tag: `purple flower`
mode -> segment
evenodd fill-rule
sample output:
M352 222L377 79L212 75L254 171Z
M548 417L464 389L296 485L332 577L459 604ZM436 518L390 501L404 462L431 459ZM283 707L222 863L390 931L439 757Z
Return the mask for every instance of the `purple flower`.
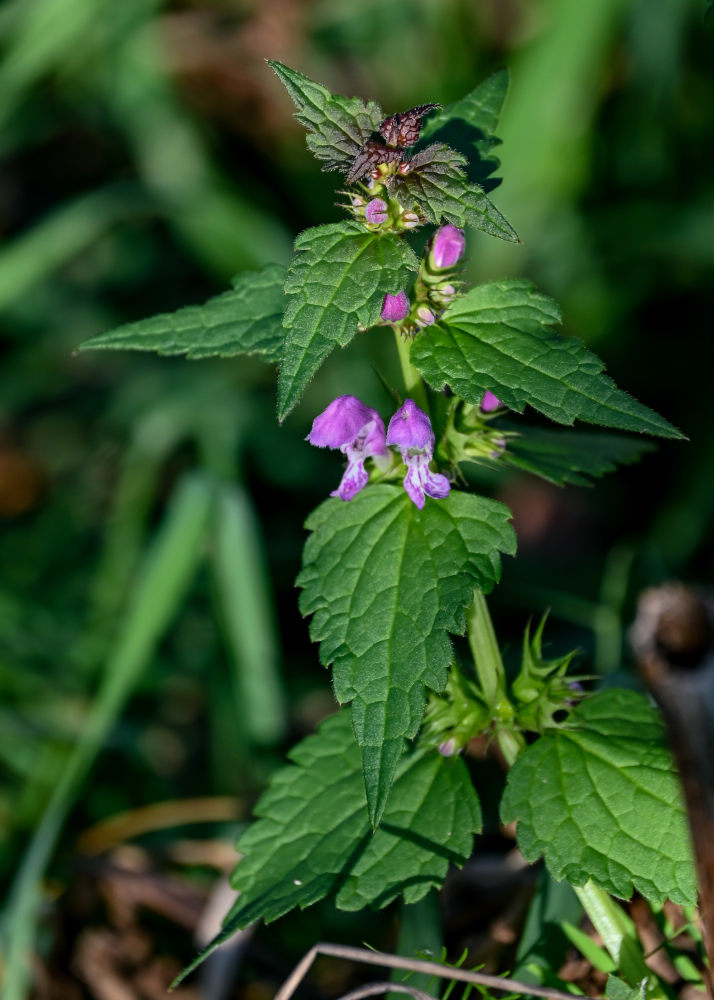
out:
M492 412L502 406L501 402L490 390L486 390L480 404L480 407L483 412L488 413Z
M388 322L399 322L405 318L409 312L410 306L409 298L403 290L394 295L386 293L381 313L381 318Z
M390 422L386 438L387 444L399 447L403 461L407 466L407 471L404 481L404 487L409 497L420 510L425 505L425 494L434 498L444 498L449 494L450 485L446 477L440 474L431 472L428 467L433 455L435 439L429 418L411 399L407 399L403 405L393 416Z
M449 223L441 227L434 236L430 254L430 262L433 269L442 270L453 267L461 258L465 249L465 238L462 230Z
M367 457L386 454L384 423L377 411L367 406L354 396L346 395L336 398L314 421L310 432L306 439L315 446L341 450L348 460L347 467L337 490L332 492L330 496L337 496L346 501L351 500L368 482L368 474L363 464Z
M380 198L373 198L367 204L365 210L365 218L368 223L379 225L386 221L388 207L386 202Z

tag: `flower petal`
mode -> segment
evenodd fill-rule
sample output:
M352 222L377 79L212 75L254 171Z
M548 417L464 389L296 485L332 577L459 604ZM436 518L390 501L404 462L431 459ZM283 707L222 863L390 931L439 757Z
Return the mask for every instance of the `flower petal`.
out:
M447 477L442 474L432 472L426 468L423 480L423 484L424 492L429 496L436 499L440 499L445 498L449 494L451 486Z
M344 501L349 501L367 485L369 476L365 468L362 458L352 458L348 463L347 467L337 490L333 491L330 495L334 497L338 497Z

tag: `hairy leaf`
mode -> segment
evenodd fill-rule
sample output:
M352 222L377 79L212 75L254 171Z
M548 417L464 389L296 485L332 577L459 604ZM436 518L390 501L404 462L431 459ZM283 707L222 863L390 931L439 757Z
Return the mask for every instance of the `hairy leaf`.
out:
M393 191L406 207L414 207L435 224L445 221L463 228L468 225L509 241L518 242L517 234L488 198L480 186L470 182L462 167L467 161L462 154L442 143L434 143L414 155L409 162L412 170L406 174L395 174L392 183Z
M637 462L645 453L655 450L655 445L647 441L622 435L573 431L548 430L537 428L522 429L517 425L503 420L498 426L505 431L519 431L519 436L508 440L507 448L497 461L539 476L559 486L569 483L577 485L590 485L589 477L595 478L615 470L617 465L628 465Z
M346 346L357 331L357 324L367 327L378 322L385 293L395 294L406 287L409 270L417 270L418 261L410 247L395 234L368 233L355 221L310 228L298 236L285 287L286 301L284 323L287 329L278 385L278 417L281 421L297 403L313 376L335 346Z
M524 856L532 863L542 854L553 877L583 886L588 880L619 897L630 898L634 887L650 901L659 903L668 897L682 905L696 902L696 883L685 810L671 756L662 743L662 727L659 715L642 696L629 690L609 689L580 704L569 716L571 727L549 731L522 753L509 773L500 813L505 823L518 819L517 839Z
M411 360L432 386L439 389L448 383L453 393L477 405L488 388L511 409L521 413L527 403L559 423L571 424L577 419L606 426L674 438L684 437L669 422L622 391L603 373L603 363L577 339L561 337L552 330L552 325L560 322L560 311L553 300L537 292L529 281L521 279L509 279L476 286L446 309L439 323L417 338L412 349Z
M297 108L296 119L308 129L307 145L316 158L324 162L323 170L346 169L370 135L376 131L383 117L380 107L373 101L366 103L357 98L346 98L333 94L323 86L279 62L268 60L269 64L285 87Z
M335 895L337 907L346 910L384 907L401 893L408 904L418 901L433 887L442 885L449 864L463 865L471 853L474 834L482 829L479 801L463 761L418 750L402 761L381 826L375 833L370 829L358 750L354 742L349 709L324 721L316 734L305 739L289 753L294 763L278 771L255 809L258 819L239 840L238 849L244 856L233 873L233 885L241 893L217 937L180 977L184 976L235 931L259 919L271 922L295 907L305 908L328 895Z
M297 582L303 589L299 605L303 615L313 615L310 632L313 640L320 641L321 663L333 666L334 693L341 703L352 702L355 733L362 752L364 776L371 821L378 824L406 738L416 736L423 714L426 688L443 690L452 656L448 632L463 634L465 627L464 609L472 602L474 584L487 593L500 577L499 552L513 553L515 542L507 508L500 503L456 491L443 501L430 500L420 512L399 486L379 485L366 489L348 503L329 499L308 517L307 526L312 532L305 547L302 570Z
M507 69L501 69L489 77L463 98L449 105L428 119L422 131L422 139L435 139L454 148L466 156L469 162L466 171L470 180L479 183L488 191L501 182L487 179L499 165L499 159L491 154L491 149L501 143L495 134L508 87L509 77Z
M81 345L79 349L113 349L155 351L163 355L185 354L193 359L215 356L227 357L242 354L258 354L271 362L279 359L285 333L281 325L284 302L283 287L287 270L282 265L269 264L257 272L245 272L234 278L232 290L210 299L201 306L190 306L168 313L124 325L92 338Z

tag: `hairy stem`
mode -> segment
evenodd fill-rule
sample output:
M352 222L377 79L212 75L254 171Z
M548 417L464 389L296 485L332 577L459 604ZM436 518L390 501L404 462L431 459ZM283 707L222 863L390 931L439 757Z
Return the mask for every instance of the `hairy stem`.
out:
M395 340L401 368L405 391L407 396L415 401L421 409L429 415L429 403L425 387L419 372L415 369L410 360L411 346L413 341L410 336L404 337L400 330L394 325Z
M474 588L474 600L468 616L468 639L477 676L484 699L491 709L496 727L496 741L507 764L511 766L525 746L522 734L507 725L513 719L513 709L507 697L505 687L505 673L499 647L485 597L479 589Z

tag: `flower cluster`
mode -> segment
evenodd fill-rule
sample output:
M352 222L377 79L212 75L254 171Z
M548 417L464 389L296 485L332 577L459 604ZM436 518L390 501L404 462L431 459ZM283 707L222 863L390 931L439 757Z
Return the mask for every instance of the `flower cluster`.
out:
M434 235L426 257L422 264L414 288L414 306L404 290L385 296L381 313L381 320L386 323L403 324L402 329L411 334L436 322L437 316L456 297L458 282L454 283L453 269L462 258L466 245L464 231L451 224L440 226ZM375 198L367 204L363 211L367 222L378 224L386 218L387 205L381 198Z
M378 464L389 456L388 445L397 448L407 468L403 486L412 501L420 510L425 506L425 496L444 499L450 492L450 483L444 475L432 472L429 467L434 452L435 438L429 418L411 399L407 399L391 418L386 434L383 421L377 411L367 406L354 396L345 395L337 398L315 419L307 440L315 446L341 450L347 457L347 466L339 486L331 495L349 501L368 483L369 475L364 465L367 458L373 458Z

